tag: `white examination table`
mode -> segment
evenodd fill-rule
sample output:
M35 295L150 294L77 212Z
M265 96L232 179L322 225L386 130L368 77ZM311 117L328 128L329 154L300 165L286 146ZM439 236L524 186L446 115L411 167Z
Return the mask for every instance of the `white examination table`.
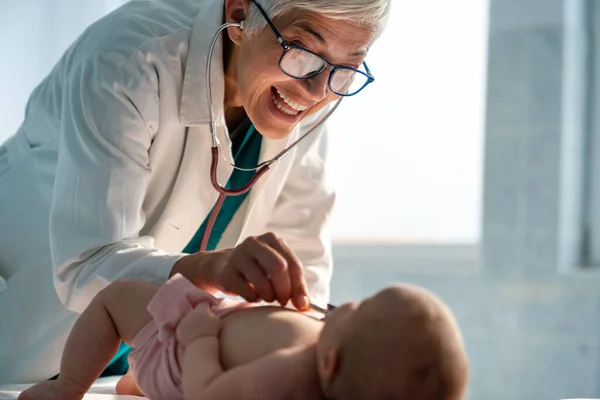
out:
M86 400L140 400L144 399L143 397L133 396L120 396L115 394L115 387L116 383L120 377L110 377L106 378L99 378L85 397ZM0 400L13 400L17 399L19 393L31 385L0 385Z

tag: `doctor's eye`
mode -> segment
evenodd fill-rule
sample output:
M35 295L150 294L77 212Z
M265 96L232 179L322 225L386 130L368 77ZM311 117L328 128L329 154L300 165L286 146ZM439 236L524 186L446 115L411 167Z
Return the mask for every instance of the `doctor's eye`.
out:
M289 43L293 44L299 47L301 47L305 49L308 49L308 46L303 41L296 39L289 42Z

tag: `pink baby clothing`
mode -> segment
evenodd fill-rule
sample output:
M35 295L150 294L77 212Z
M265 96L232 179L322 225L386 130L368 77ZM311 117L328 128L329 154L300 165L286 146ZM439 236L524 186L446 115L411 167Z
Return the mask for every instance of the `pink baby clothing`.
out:
M209 304L211 311L221 318L235 311L243 308L256 307L256 304L226 299L219 299L199 289L181 275L176 274L160 288L146 307L153 319L139 331L133 340L129 357L130 368L139 388L146 397L153 400L163 399L174 400L183 400L181 385L182 372L181 367L185 348L176 338L176 329L181 320L201 302L205 302Z

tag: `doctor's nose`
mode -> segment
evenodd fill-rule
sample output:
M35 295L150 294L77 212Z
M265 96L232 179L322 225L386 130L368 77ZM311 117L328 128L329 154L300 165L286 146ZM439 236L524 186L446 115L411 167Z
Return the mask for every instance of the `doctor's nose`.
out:
M328 84L330 72L330 68L327 68L319 74L302 82L305 90L312 100L316 103L320 102L328 96Z

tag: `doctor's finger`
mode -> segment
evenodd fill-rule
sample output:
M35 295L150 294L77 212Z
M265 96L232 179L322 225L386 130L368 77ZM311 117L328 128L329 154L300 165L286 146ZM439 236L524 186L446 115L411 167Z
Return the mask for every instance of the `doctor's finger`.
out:
M289 275L286 268L284 271L275 273L269 276L270 281L274 290L277 301L283 306L287 304L291 298L292 294L292 289Z
M286 243L283 240L279 239L271 245L286 259L287 267L287 272L286 277L289 281L290 289L291 293L290 296L295 307L301 311L305 310L310 306L310 302L307 296L308 293L307 286L304 276L304 270L300 262Z
M223 291L227 293L233 293L244 298L247 302L256 302L260 298L258 294L254 291L245 278L242 274L237 271L232 271L225 276L222 280L220 285Z
M246 257L257 262L262 269L269 279L272 275L284 272L287 270L287 263L286 258L282 255L271 245L271 241L259 236L256 240L251 240L243 250Z
M264 300L268 302L273 302L275 298L274 290L269 280L261 268L257 265L248 264L241 268L239 272L243 275L246 281L250 283L256 293Z
M256 253L258 261L270 280L278 302L283 306L287 304L291 298L292 294L292 286L289 274L288 260L288 256L281 251L285 249L279 245L280 239L273 235L266 235L261 238L261 245L268 251ZM266 259L259 259L262 254L266 255L267 252L272 255L276 256L279 262L275 263Z

